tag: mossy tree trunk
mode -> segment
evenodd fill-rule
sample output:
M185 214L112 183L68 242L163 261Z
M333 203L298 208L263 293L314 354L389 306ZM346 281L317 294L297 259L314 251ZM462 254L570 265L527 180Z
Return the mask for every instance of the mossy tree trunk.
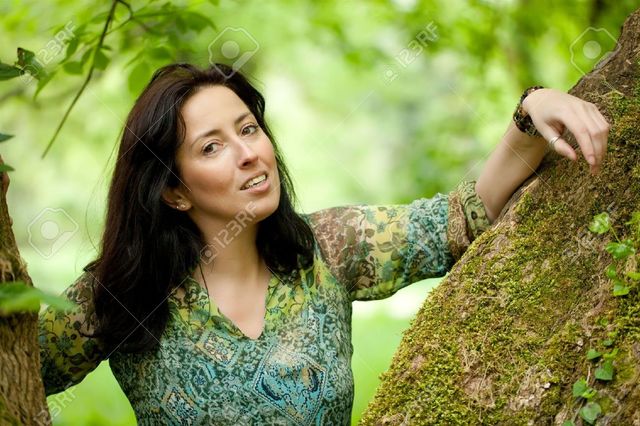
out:
M51 423L40 372L40 364L39 347L37 339L37 313L23 313L7 316L0 315L0 425L47 425ZM12 222L9 215L4 191L0 189L0 284L11 281L20 281L33 285L20 256L12 229Z
M405 333L398 350L362 420L362 424L522 425L559 424L572 420L576 425L587 424L579 412L588 400L572 396L572 385L583 376L598 393L589 400L603 409L595 424L640 425L640 284L636 282L627 296L614 297L605 270L613 258L603 247L614 238L610 233L598 235L586 229L594 215L608 210L618 238L633 238L627 222L632 212L640 210L640 10L626 20L614 53L578 82L569 93L595 103L612 124L606 163L599 175L590 176L584 160L575 163L549 152L536 173L517 190L495 225L474 242L439 287L433 291ZM594 372L604 359L587 360L586 354L591 347L605 354L615 350L613 381L594 379ZM634 253L621 268L638 272L639 253Z

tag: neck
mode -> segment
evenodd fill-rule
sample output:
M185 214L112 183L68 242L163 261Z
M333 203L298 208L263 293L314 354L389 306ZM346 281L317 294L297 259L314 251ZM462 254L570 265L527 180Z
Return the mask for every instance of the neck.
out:
M256 244L257 224L248 226L237 233L227 232L205 233L205 241L207 245L203 252L201 259L202 272L205 276L208 283L231 283L235 286L252 286L259 282L266 269L266 265L260 255ZM195 272L199 282L202 278L198 267Z

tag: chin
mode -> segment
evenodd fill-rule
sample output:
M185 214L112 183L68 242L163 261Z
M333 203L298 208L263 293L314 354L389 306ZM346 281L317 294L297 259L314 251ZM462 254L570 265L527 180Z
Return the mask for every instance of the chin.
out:
M253 213L255 216L255 221L258 222L263 220L267 218L276 212L279 206L279 198L273 203L267 203L260 205L259 201L256 205L256 208Z

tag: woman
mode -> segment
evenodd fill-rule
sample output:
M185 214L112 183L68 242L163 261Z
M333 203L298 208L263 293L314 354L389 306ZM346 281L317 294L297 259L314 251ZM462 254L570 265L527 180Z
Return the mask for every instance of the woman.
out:
M293 207L295 197L288 171L264 118L264 98L241 74L219 64L203 70L187 64L174 64L158 70L133 107L124 130L109 194L107 216L100 255L64 294L79 305L71 312L44 311L40 316L41 370L48 395L79 382L107 357L114 374L131 403L140 424L349 424L353 398L351 327L351 301L386 298L413 281L444 275L470 244L495 219L514 190L537 168L545 152L548 139L557 152L576 161L576 152L559 136L568 128L576 137L593 173L597 172L605 156L608 125L594 105L552 89L532 88L525 93L508 131L488 160L477 182L462 182L450 194L415 200L407 205L334 207L309 214L297 214Z

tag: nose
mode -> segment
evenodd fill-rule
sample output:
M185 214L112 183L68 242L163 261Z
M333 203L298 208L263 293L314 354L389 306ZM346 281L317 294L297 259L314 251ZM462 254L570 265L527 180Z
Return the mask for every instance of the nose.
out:
M257 160L258 156L254 149L252 145L243 140L239 140L237 145L238 147L238 162L240 167L245 167L251 164Z

